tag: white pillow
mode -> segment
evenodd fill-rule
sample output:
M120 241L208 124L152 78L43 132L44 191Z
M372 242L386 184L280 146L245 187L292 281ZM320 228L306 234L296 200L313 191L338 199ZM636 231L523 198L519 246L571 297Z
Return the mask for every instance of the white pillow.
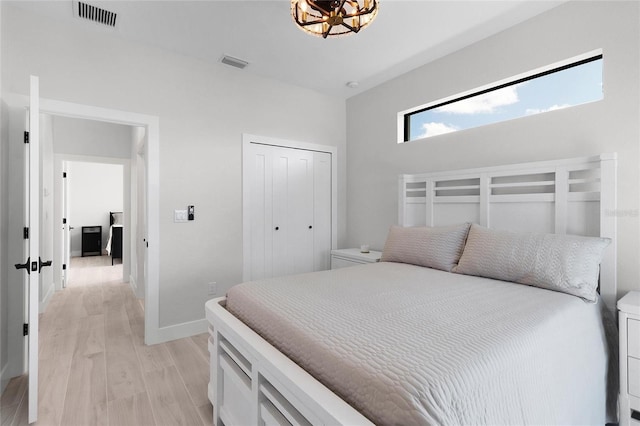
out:
M453 271L457 273L479 276L524 284L571 294L592 302L596 302L600 262L605 248L610 244L611 240L607 238L584 237L570 235L521 233L493 230L473 224L471 227L463 253L458 264Z
M428 267L447 271L451 271L458 261L463 250L470 224L465 223L459 225L436 227L406 227L392 226L389 231L388 236L382 254L381 261L405 263Z

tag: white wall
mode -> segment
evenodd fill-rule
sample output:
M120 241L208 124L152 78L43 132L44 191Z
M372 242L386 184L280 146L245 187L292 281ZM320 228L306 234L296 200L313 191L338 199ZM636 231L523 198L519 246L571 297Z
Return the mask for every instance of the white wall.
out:
M123 211L123 166L115 164L106 164L74 161L67 164L67 175L69 191L69 214L68 223L75 228L71 232L71 256L81 256L81 234L83 226L102 226L102 249L104 253L109 236L109 211Z
M111 123L58 116L54 116L54 151L58 154L81 155L89 155L98 157L121 158L130 158L131 152L131 126L122 125Z
M261 78L221 64L211 64L151 47L126 42L111 34L87 32L82 29L19 10L7 2L3 7L2 44L3 62L2 79L6 91L26 94L29 74L39 74L42 97L158 116L160 121L160 182L152 182L160 188L160 241L149 241L160 246L160 326L164 327L197 321L204 325L204 302L208 299L206 283L217 281L221 295L232 285L242 281L241 140L242 132L338 147L339 181L345 182L345 102L315 92ZM184 224L173 224L173 210L195 204L197 220ZM341 185L339 195L339 244L344 241L346 217L346 192Z
M566 4L347 100L348 178L348 246L370 243L374 248L382 248L389 226L397 222L397 174L412 173L594 155L606 152L618 152L618 286L620 294L631 289L640 289L640 267L638 261L640 250L639 202L640 78L640 2L593 2L579 1ZM603 101L398 145L396 141L396 113L400 111L566 59L602 47L604 55L604 97Z

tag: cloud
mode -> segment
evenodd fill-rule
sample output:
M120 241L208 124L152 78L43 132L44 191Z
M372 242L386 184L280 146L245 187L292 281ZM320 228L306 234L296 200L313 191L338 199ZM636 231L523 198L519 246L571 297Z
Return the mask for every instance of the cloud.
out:
M454 102L450 104L434 109L434 112L441 112L455 114L474 114L485 113L489 114L495 112L497 108L504 106L515 104L519 101L517 90L519 84L488 92L484 94L475 96L461 101Z
M429 122L422 125L423 129L423 133L417 138L423 138L454 132L458 130L458 128L448 125L444 123L436 122Z
M525 110L525 115L530 115L547 112L550 111L558 110L570 107L571 106L573 106L569 104L565 104L559 105L555 104L550 107L545 109L531 108L529 108Z

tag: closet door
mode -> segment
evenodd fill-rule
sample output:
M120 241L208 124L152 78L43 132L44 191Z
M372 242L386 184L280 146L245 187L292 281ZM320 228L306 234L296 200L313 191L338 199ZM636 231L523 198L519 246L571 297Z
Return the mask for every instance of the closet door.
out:
M250 234L249 245L249 275L248 279L260 279L274 276L272 264L273 254L273 234L272 230L273 218L273 152L266 145L250 144L247 163L249 171L248 180L244 182L249 192L249 207L245 206L245 214L249 214L246 226L250 227L244 231Z
M332 245L332 159L331 153L321 152L313 152L313 174L314 178L313 187L313 239L313 271L327 270L331 269L330 262L330 253Z
M277 147L273 149L273 171L273 276L281 276L313 271L314 267L313 252L314 248L313 243L313 152L301 150Z
M244 278L253 280L330 269L331 231L332 227L331 218L331 154L307 150L257 144L249 144L249 160L246 164L250 167L249 182L244 183L249 185L249 225L250 241L249 275Z

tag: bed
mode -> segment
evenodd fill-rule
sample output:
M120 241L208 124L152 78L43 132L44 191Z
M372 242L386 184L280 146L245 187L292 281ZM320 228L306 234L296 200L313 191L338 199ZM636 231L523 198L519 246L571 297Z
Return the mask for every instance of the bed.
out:
M123 219L123 212L109 212L109 223L110 221L109 238L106 247L107 254L112 258L112 267L114 264L114 259L120 259L122 262L122 253Z
M591 424L615 421L616 383L615 329L610 314L616 295L615 248L615 154L602 156L439 173L399 176L399 229L391 229L380 263L234 285L226 297L207 301L206 310L210 326L211 377L208 395L214 407L214 424ZM562 265L553 249L541 255L537 266L523 261L535 277L557 269L578 276L588 269L593 281L588 294L582 286L554 292L502 262L510 253L525 259L535 258L534 241L557 247L590 247ZM410 259L418 245L394 245L395 238L429 225L421 232L453 232L462 243L457 263L442 262L442 251L425 265ZM516 241L506 249L495 242ZM468 226L462 239L458 230Z

